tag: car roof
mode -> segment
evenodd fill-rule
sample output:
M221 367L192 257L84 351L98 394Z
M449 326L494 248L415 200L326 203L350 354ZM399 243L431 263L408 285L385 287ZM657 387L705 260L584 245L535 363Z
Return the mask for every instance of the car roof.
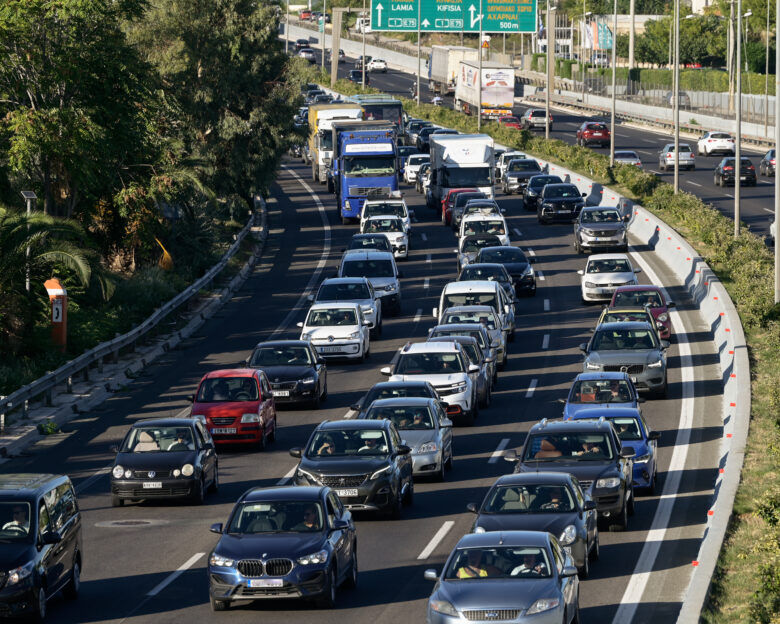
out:
M370 284L369 280L364 277L336 277L332 278L327 278L319 285L321 286L327 284L348 284L357 283Z
M278 486L274 487L260 487L252 488L244 492L238 502L282 501L292 500L313 501L318 501L323 493L324 487L309 486Z
M627 380L629 377L627 373L623 372L586 372L580 373L575 377L574 381L610 380L615 379L621 380L622 379Z
M194 426L195 422L200 419L192 417L182 418L167 417L165 418L156 418L144 419L137 421L132 424L132 428L151 426L168 427L181 427Z
M455 353L460 352L460 345L456 341L452 340L451 341L431 342L410 343L406 345L401 349L401 353L405 354L418 353L439 353L444 352Z
M501 287L497 282L488 280L465 280L467 281L451 282L447 283L444 288L443 294L452 294L476 292L493 291Z
M622 259L629 260L628 255L621 253L607 253L603 254L597 254L591 255L588 261L599 260L613 260Z
M470 533L463 536L457 543L456 548L507 546L513 547L520 546L531 546L544 547L548 546L551 534L545 531L490 531L482 533Z
M571 431L580 431L584 430L595 431L607 431L612 429L612 425L605 419L604 421L591 419L581 421L569 420L550 420L545 419L533 425L529 431L529 435L542 432L559 433L565 433Z
M620 329L648 329L653 330L653 329L649 322L641 321L617 321L613 322L603 323L597 327L597 331L604 331Z
M432 403L437 404L437 400L431 397L394 397L392 398L378 399L372 402L371 407L402 406L431 406Z
M345 420L323 421L317 428L317 430L332 430L339 429L356 430L360 429L377 430L384 430L388 425L390 421L382 420L354 419L349 420Z
M472 322L474 323L451 323L435 326L431 331L472 331L484 329L484 326L480 323ZM455 308L448 308L448 311ZM453 337L453 339L457 337Z
M559 183L549 183L545 186L550 188L569 187L573 186L576 188L576 184L569 182L563 182Z
M504 220L503 215L494 212L487 214L480 212L470 213L463 218L462 222L483 221ZM478 237L483 238L483 235Z
M648 312L647 308L642 306L622 306L607 306L603 308L602 313L633 313Z
M465 305L461 306L452 306L448 307L443 311L448 313L469 312L483 312L487 313L491 312L495 312L494 307L487 305ZM497 285L499 285L495 282L490 282ZM462 283L468 283L466 282L459 282ZM474 324L479 324L477 323L471 323Z
M430 382L418 379L411 379L407 380L388 381L378 382L369 390L398 387L415 386L428 386Z
M341 301L337 302L325 302L315 303L311 305L310 310L334 309L335 308L347 308L356 309L360 308L360 304L350 301Z
M367 218L366 221L391 220L399 221L403 219L396 215L374 215Z
M615 206L585 206L581 211L581 213L586 212L592 212L606 210L611 210L618 211L618 208Z
M658 286L649 284L641 284L639 285L621 286L616 289L616 292L630 292L652 290L661 293L662 289Z
M387 252L374 249L349 249L344 252L342 259L343 261L352 260L393 260L393 255L391 252Z
M428 342L457 342L461 344L478 344L476 339L472 336L436 336L432 337L429 337Z
M612 406L607 407L589 407L577 410L570 418L580 420L585 419L596 420L602 416L607 419L614 418L639 417L641 413L638 407Z
M540 472L512 473L500 476L494 483L493 486L502 485L539 484L539 483L564 485L572 483L572 477L570 473L556 472L545 472Z
M500 271L505 269L504 265L500 263L495 263L481 262L479 263L472 263L464 266L463 270L470 268L491 268Z
M308 341L296 340L289 339L291 340L282 340L264 341L257 343L255 348L262 347L271 347L294 346L303 346L307 347L311 345Z
M230 369L221 369L209 372L204 375L202 379L211 378L248 377L246 378L256 376L258 371L252 368L232 368Z
M44 488L48 488L58 482L68 480L68 477L64 475L57 475L50 473L14 473L0 475L0 497L4 498L8 495L23 495L31 496Z

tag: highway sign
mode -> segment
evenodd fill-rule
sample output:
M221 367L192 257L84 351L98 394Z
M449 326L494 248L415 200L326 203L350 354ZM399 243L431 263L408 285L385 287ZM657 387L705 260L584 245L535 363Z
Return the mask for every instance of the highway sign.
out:
M509 33L536 32L537 0L371 0L371 30L376 31L393 31L454 32L480 32L480 21L482 21L482 32L501 33ZM420 23L418 28L418 10Z

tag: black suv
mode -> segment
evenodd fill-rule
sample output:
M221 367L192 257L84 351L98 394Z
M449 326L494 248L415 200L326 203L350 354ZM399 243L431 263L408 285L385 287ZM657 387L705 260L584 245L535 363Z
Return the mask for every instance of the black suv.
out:
M523 192L523 205L526 210L532 211L536 211L538 206L538 201L544 187L548 184L556 184L563 183L563 180L558 176L546 174L536 175L530 178Z
M564 472L572 474L579 482L584 492L596 503L600 520L612 529L625 530L628 524L628 516L634 514L634 497L632 479L634 450L623 446L609 419L600 418L596 420L553 421L545 419L531 427L519 457L514 450L505 453L505 460L516 463L515 472Z
M419 380L408 380L406 381L392 381L376 383L360 400L351 406L351 409L357 412L355 418L359 419L364 417L370 406L375 400L394 398L406 398L415 397L439 399L438 394L430 382Z
M735 185L735 175L736 157L725 157L716 167L714 173L714 183L716 186ZM741 157L740 180L745 185L756 186L757 182L757 178L755 168L749 158Z
M587 194L580 192L576 185L569 183L560 184L545 184L537 204L537 219L539 223L546 224L555 221L561 221L574 222L578 217L580 212L585 205L584 198Z
M344 585L354 587L357 582L357 538L350 512L345 510L335 493L328 487L293 487L251 488L238 499L224 527L222 523L211 525L211 531L221 536L209 557L208 566L209 592L212 609L218 612L227 609L231 602L241 603L251 600L289 598L314 598L322 608L334 607L337 587Z
M289 453L300 460L294 478L296 485L322 485L334 488L344 506L351 510L387 512L394 519L400 519L403 504L411 505L413 499L412 460L409 446L402 444L400 436L394 424L388 420L358 420L323 421L312 434L305 450L300 448L292 448Z
M61 589L66 599L75 599L79 593L82 555L81 517L73 487L68 477L49 474L10 474L0 476L0 568L0 616L25 616L37 621L45 620L48 600Z

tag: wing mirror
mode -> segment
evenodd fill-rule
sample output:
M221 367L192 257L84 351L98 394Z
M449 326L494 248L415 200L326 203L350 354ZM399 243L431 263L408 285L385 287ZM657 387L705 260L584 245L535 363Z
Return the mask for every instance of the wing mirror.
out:
M476 504L472 502L471 502L466 505L467 512L468 511L472 513L478 513L478 510Z
M577 274L582 276L583 274L584 276L584 270L579 270L578 269Z
M350 526L348 521L341 519L335 519L333 522L333 531L340 530L347 530Z
M661 436L661 433L657 431L650 431L647 436L649 440L659 440Z
M629 447L622 447L620 455L624 458L631 458L635 456L636 455L635 450Z
M587 193L585 192L584 192L580 195L583 197L587 197Z
M60 543L62 541L62 537L59 533L52 531L47 531L41 535L41 540L44 545L52 545Z
M576 576L578 572L576 567L571 565L566 565L563 569L560 576L565 578L568 577L572 577Z
M443 428L452 428L453 426L453 422L449 418L445 418L440 421L440 427Z
M411 449L408 445L402 444L397 447L396 451L398 455L408 455L411 453Z
M478 365L474 364L470 364L468 368L468 372L471 373L479 372L480 368Z
M432 315L434 318L438 318L438 308L436 307L434 307L432 311Z
M673 301L668 301L666 305L668 307L666 308L671 308L676 307L676 303Z
M513 463L515 463L519 461L516 450L514 449L510 449L504 452L503 459L506 461Z
M392 374L392 369L389 367L383 367L380 371L381 374L387 376L391 376Z
M537 262L537 258L533 256L532 256L528 258L528 262L531 264L535 264Z
M307 299L309 302L313 302L314 300L314 296L313 294L309 294L307 297Z
M642 272L642 271L641 267L637 267L633 269L634 273L638 273Z
M367 320L364 319L363 324L363 325L368 327L372 327L373 325L371 321Z
M505 314L509 314L510 310L510 306L506 304L504 306L504 310Z
M210 531L214 533L221 534L223 533L223 524L221 523L215 523L210 526Z
M670 346L670 342L667 340L661 340L660 342L660 346L662 350L667 350Z
M598 507L595 501L588 499L590 500L586 500L583 506L583 510L585 511L589 511L594 510Z
M301 458L302 454L302 449L299 447L294 447L289 450L290 457L291 456L295 458Z
M296 325L298 328L303 328L304 325L303 322L300 322L296 323Z
M429 569L424 571L424 577L425 579L430 581L434 581L434 582L438 580L438 575L435 569Z
M587 352L587 343L581 343L578 348L579 348L579 350L583 352Z

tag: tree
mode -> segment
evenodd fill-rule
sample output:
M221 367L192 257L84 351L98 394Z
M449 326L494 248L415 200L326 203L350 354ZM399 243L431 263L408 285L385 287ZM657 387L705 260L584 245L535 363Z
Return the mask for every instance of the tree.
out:
M639 62L656 64L657 65L667 64L669 60L669 49L671 18L666 18L659 20L654 20L646 22L645 27L645 32L635 38L635 54L636 58Z

